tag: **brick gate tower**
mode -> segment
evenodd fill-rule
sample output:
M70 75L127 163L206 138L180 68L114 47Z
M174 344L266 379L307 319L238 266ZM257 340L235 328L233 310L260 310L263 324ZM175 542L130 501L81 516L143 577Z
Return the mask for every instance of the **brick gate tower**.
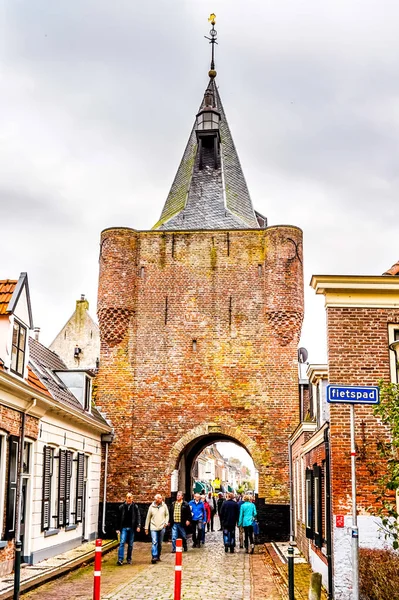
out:
M110 448L108 483L108 515L129 489L143 506L151 501L155 492L161 492L169 499L180 487L188 494L192 462L204 448L215 441L232 441L244 447L251 455L258 473L258 505L261 518L270 536L281 539L287 535L289 514L288 438L298 421L298 386L297 351L303 315L302 232L295 226L267 226L266 219L254 210L220 98L212 56L209 81L184 153L159 220L150 232L121 227L103 230L101 237L98 313L101 335L101 350L97 403L115 428L115 439Z

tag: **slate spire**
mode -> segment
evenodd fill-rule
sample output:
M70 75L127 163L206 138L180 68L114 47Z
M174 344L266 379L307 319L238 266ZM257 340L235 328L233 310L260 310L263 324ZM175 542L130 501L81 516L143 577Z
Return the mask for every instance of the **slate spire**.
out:
M185 150L160 218L153 228L162 230L227 229L258 228L265 225L266 221L262 216L255 213L241 166L228 124L215 80L216 74L214 63L214 46L216 42L215 15L211 15L212 28L209 39L212 46L212 59L209 74L210 79L201 104Z

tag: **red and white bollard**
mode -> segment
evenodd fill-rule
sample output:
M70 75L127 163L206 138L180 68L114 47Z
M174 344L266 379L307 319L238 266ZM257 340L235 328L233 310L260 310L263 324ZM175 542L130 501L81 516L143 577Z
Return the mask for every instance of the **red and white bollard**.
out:
M93 600L100 600L100 595L101 573L101 569L102 547L102 539L97 539L95 543L95 549L94 572L94 579L93 596Z
M182 571L182 539L176 539L176 545L175 576L174 600L181 600Z

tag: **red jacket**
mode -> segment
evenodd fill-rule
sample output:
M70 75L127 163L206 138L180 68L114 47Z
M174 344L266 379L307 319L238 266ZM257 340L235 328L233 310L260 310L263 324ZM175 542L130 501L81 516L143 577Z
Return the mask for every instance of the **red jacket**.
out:
M207 523L210 522L211 518L211 509L209 504L206 500L203 502L206 513L206 517L207 517L206 521Z

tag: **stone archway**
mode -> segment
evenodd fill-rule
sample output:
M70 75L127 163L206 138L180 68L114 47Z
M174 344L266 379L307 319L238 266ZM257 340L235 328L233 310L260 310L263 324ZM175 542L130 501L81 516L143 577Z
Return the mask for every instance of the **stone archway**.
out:
M168 465L168 474L171 479L171 492L172 498L177 491L178 487L187 493L191 493L190 474L192 465L199 453L208 446L219 441L229 441L243 447L251 457L254 463L256 475L258 472L260 463L262 465L261 454L255 443L251 438L236 427L222 423L205 422L187 432L172 447L170 451ZM179 472L180 469L184 469L184 473ZM180 485L181 481L185 484Z

